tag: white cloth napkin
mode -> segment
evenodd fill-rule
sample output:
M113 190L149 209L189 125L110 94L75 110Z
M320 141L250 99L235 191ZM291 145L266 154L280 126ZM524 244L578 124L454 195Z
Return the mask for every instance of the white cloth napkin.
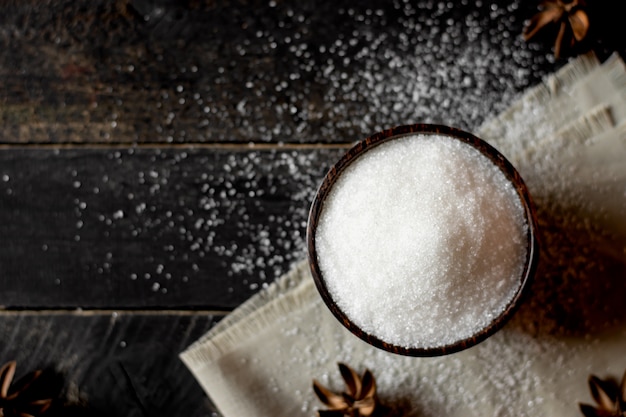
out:
M502 151L519 170L535 200L541 230L542 252L539 270L528 299L504 328L477 346L455 354L432 358L401 357L369 346L343 328L327 310L315 288L307 265L303 262L233 312L180 355L224 417L284 417L313 416L323 405L316 399L311 386L313 378L340 392L343 388L336 362L344 362L360 372L368 367L376 377L380 400L403 416L551 416L579 416L578 401L592 403L587 384L588 374L620 378L626 365L626 234L626 69L617 55L600 64L593 54L577 58L522 97L506 111L485 123L476 133Z

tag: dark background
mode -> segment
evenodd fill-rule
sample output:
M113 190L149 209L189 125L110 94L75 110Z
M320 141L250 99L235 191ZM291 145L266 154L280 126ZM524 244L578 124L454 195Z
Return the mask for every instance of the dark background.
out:
M47 369L64 399L89 405L64 412L127 416L218 416L177 355L218 320L305 257L304 236L309 204L326 170L354 142L383 129L409 123L441 123L472 131L508 106L519 94L568 61L552 57L553 27L528 44L520 37L525 21L538 11L536 1L301 1L153 1L145 0L44 2L32 1L0 1L0 306L0 361L18 360L18 376L38 368ZM573 55L593 48L602 60L614 51L626 52L612 2L595 2L589 14L593 21L588 39L567 54Z

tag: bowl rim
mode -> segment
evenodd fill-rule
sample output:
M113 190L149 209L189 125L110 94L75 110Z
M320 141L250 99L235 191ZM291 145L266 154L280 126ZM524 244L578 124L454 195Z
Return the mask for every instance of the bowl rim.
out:
M310 208L306 232L306 239L309 265L315 285L324 302L336 319L353 334L369 344L386 351L406 356L425 357L446 355L466 349L483 341L503 327L520 305L528 291L537 267L539 255L539 242L537 236L537 221L533 202L523 179L511 163L495 148L476 136L463 130L449 126L433 124L413 124L399 126L379 132L357 143L344 154L328 171L318 189ZM386 342L378 337L363 330L352 321L337 305L328 291L318 263L315 241L317 224L326 198L340 174L356 159L369 150L383 143L411 135L439 135L453 138L472 146L492 161L504 174L514 187L524 209L524 214L527 225L527 250L525 266L520 278L520 285L502 313L496 317L485 327L471 336L446 345L429 347L407 347Z

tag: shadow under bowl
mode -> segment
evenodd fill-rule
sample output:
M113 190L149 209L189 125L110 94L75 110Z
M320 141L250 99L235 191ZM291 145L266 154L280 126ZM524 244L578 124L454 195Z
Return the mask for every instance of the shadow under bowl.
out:
M315 284L324 302L335 317L351 332L369 344L386 351L407 356L426 357L444 355L460 351L475 345L492 335L501 328L510 318L521 303L524 296L527 292L537 267L539 252L536 217L532 201L526 186L520 175L507 159L488 143L469 133L449 126L426 124L415 124L398 127L380 132L358 143L346 152L342 158L329 170L319 188L311 206L307 227L307 236L308 260ZM354 161L367 151L383 143L410 135L433 135L450 137L472 146L496 165L515 188L524 211L524 217L527 225L526 242L526 257L523 271L519 278L519 284L516 292L501 314L484 327L471 336L452 343L438 346L418 347L408 347L386 342L375 335L366 332L358 326L339 308L329 291L318 262L318 254L316 248L316 229L326 200L333 186L344 170Z

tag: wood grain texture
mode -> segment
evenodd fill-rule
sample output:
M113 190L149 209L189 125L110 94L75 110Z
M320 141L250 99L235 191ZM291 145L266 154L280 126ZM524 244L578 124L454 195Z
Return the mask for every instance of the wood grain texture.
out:
M340 149L256 150L246 147L237 150L217 148L129 148L56 149L8 148L0 152L0 304L8 308L171 308L232 309L287 270L292 263L305 258L305 229L310 203L325 172L344 151Z
M77 143L264 142L351 142L396 125L423 122L448 124L471 130L491 114L503 109L515 95L563 63L551 63L549 49L523 43L520 36L524 21L536 11L534 2L500 0L489 2L409 2L379 0L318 2L311 0L295 2L250 0L206 1L137 0L56 2L46 3L31 0L22 2L0 1L0 141L8 143Z
M2 312L0 316L0 362L16 360L18 364L16 378L38 369L44 369L48 393L60 393L59 398L67 398L74 403L89 404L80 414L74 409L74 414L60 413L61 415L158 417L178 415L201 417L212 416L213 408L206 396L191 374L176 355L213 326L219 316L198 313L193 315L108 312L40 314L32 312L10 313Z

